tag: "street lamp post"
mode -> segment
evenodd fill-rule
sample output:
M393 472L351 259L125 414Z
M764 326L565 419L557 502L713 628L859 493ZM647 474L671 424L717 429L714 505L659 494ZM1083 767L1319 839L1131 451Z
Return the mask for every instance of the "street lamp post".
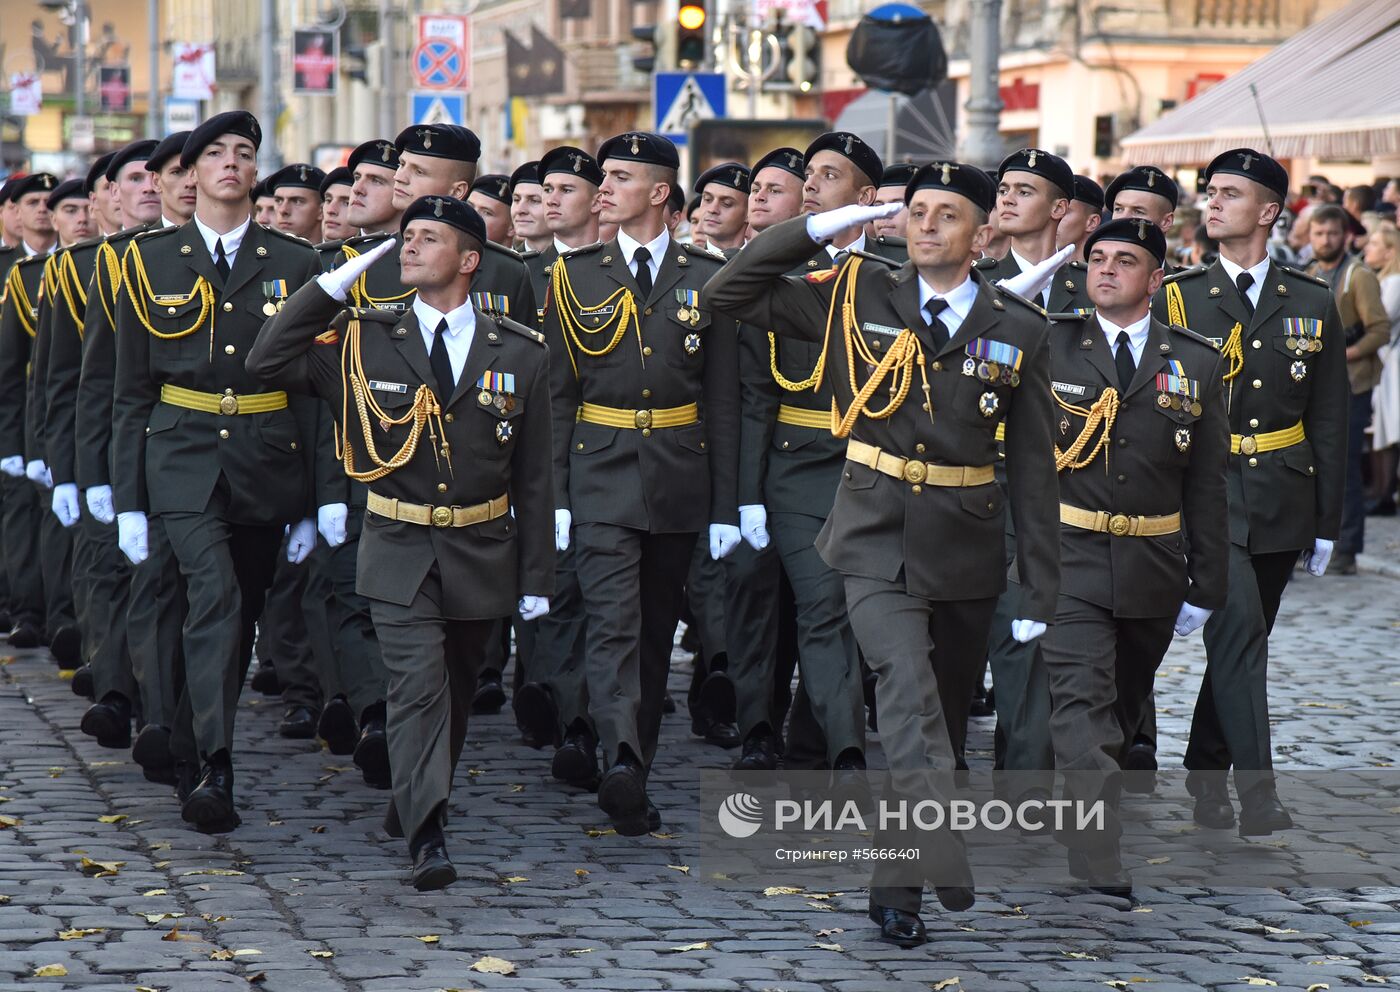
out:
M995 167L1004 155L999 130L999 116L1003 106L999 93L999 59L1000 49L999 26L1001 0L971 0L969 46L969 99L967 103L967 129L960 157L965 161L983 167Z

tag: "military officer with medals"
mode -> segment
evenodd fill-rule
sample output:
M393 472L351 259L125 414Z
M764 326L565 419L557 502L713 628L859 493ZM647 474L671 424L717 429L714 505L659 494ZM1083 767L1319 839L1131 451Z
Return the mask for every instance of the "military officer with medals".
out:
M510 213L511 199L509 176L501 174L482 174L473 181L467 200L478 212L486 225L488 241L509 249L513 242Z
M833 507L815 546L825 561L843 575L850 621L864 656L876 674L881 738L899 793L934 795L950 786L955 759L943 698L970 697L972 679L982 666L993 609L1006 581L1003 553L1005 498L994 479L997 422L1006 423L1006 458L1023 581L1023 614L1013 622L1018 640L1038 638L1051 618L1059 576L1055 508L1045 496L1057 491L1050 435L1050 401L1045 317L1037 309L987 283L972 267L992 232L986 220L996 193L986 174L973 166L943 161L919 169L907 188L911 261L897 268L854 254L841 269L786 275L837 234L894 212L893 206L849 206L780 224L752 240L706 288L706 301L752 326L825 345L822 379L832 377L831 433L846 440L847 456ZM906 947L924 942L927 933L918 915L924 878L932 878L943 906L962 911L974 902L970 869L956 837L922 844L919 873L878 871L869 909L884 938Z
M1168 278L1153 302L1153 315L1190 328L1210 340L1223 352L1223 379L1231 435L1226 504L1230 541L1228 602L1204 626L1207 666L1195 709L1185 760L1197 824L1222 830L1236 823L1226 775L1233 765L1240 806L1238 829L1242 836L1266 835L1292 826L1273 781L1267 690L1268 639L1286 586L1301 555L1309 573L1323 575L1339 530L1345 461L1348 390L1344 333L1328 284L1270 260L1267 249L1269 234L1288 193L1288 174L1279 163L1251 148L1238 148L1219 154L1207 167L1207 231L1221 245L1218 259L1208 267L1191 268Z
M1149 313L1150 298L1161 285L1167 245L1161 228L1145 219L1117 219L1098 228L1084 244L1093 314L1052 316L1050 365L1055 406L1055 451L1059 480L1061 582L1054 624L1040 641L1053 704L1049 724L1056 770L1065 774L1070 797L1083 801L1105 800L1110 810L1110 837L1068 839L1070 873L1114 894L1128 896L1132 887L1120 861L1116 832L1120 765L1151 701L1153 679L1175 633L1189 635L1225 604L1229 553L1228 525L1223 507L1229 442L1219 354L1208 341L1180 326L1163 324Z
M1074 174L1064 159L1039 149L1027 148L1014 153L1003 160L998 170L997 228L1010 239L1009 252L997 263L982 261L978 266L993 280L1011 278L1055 256L1057 226L1068 211L1074 192ZM1084 263L1064 262L1049 285L1035 301L1050 312L1069 312L1091 309L1084 288Z
M618 235L608 242L564 253L553 265L544 327L552 349L555 438L556 546L561 551L576 543L578 577L588 617L586 667L590 712L606 757L597 800L620 834L639 835L658 828L661 816L647 797L646 780L656 749L673 637L696 533L708 528L712 557L723 558L739 541L734 484L737 433L736 331L730 319L713 314L700 292L720 266L719 257L686 249L672 239L663 221L669 195L676 185L679 159L673 144L657 133L629 132L604 141L597 157L605 175L599 192L600 220L618 224Z
M345 472L371 486L360 552L359 589L369 599L389 676L388 723L394 778L392 813L385 821L409 842L414 887L439 890L457 878L444 839L453 771L463 747L476 676L499 616L515 612L532 620L548 612L553 579L549 356L539 332L473 305L470 290L477 263L487 246L484 223L472 207L442 194L417 199L403 213L403 233L301 290L265 327L248 359L248 369L286 388L313 391L341 412ZM396 254L405 285L416 291L408 313L400 314L366 308L343 308L351 284L386 253Z

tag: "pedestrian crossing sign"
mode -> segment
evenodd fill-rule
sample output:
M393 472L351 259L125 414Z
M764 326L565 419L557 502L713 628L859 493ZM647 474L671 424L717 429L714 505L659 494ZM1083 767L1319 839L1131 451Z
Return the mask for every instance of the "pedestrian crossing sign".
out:
M420 91L411 93L411 117L414 125L437 124L465 125L465 93L424 92Z
M682 73L656 73L654 77L654 99L656 130L680 146L686 145L690 128L699 121L723 118L726 113L726 97L725 76L720 73Z

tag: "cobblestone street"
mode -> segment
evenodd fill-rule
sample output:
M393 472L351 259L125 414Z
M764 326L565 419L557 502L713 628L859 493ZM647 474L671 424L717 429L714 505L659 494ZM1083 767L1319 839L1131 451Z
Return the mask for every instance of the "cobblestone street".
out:
M1274 986L1304 990L1400 987L1400 891L1136 889L1136 903L1063 891L981 890L973 911L952 915L926 905L930 943L910 952L881 944L865 915L865 892L779 894L720 891L687 867L699 857L696 768L720 766L733 757L690 738L684 710L667 718L652 790L666 820L662 834L636 840L614 836L588 794L562 788L549 778L547 754L520 746L509 714L475 719L458 777L447 841L463 880L441 893L418 894L408 887L405 846L380 830L383 795L367 788L349 760L276 736L277 702L245 691L240 717L236 791L244 826L226 837L205 837L182 824L168 787L147 783L125 752L105 751L76 730L83 707L44 652L27 652L0 666L0 989L218 990L683 989L1053 992L1149 984L1153 992ZM1276 750L1282 767L1364 767L1400 763L1400 581L1366 573L1352 578L1295 576L1276 630L1271 675ZM1198 638L1176 644L1158 680L1164 767L1176 767L1204 662ZM989 763L991 720L976 720L972 761ZM1369 552L1393 559L1393 528L1372 530ZM675 666L672 695L683 702L689 664Z

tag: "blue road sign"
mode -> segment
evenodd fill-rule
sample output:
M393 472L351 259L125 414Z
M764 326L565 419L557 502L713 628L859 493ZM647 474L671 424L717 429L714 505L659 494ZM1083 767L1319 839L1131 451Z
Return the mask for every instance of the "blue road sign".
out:
M465 125L466 103L465 93L414 92L410 94L411 104L411 117L414 124L424 124L441 123Z
M654 78L655 129L681 147L687 143L689 128L697 121L722 118L726 115L726 88L724 75L720 73L655 73Z

